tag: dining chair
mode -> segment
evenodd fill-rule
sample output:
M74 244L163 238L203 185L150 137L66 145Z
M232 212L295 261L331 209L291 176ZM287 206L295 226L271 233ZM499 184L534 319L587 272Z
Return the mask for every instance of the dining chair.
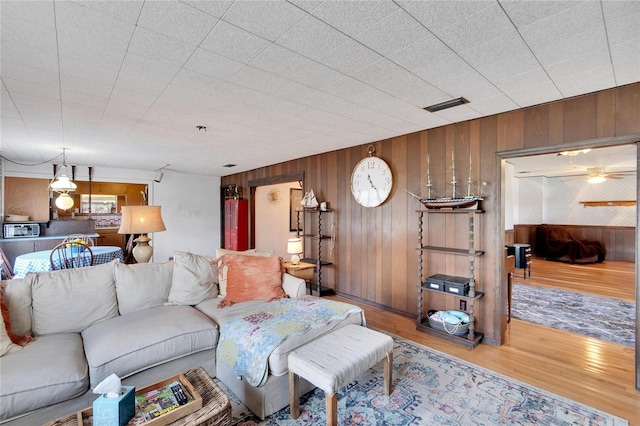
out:
M50 257L51 270L69 269L83 267L92 266L94 262L94 255L89 245L83 242L73 242L69 241L60 243L51 250Z
M95 246L95 242L94 239L85 234L70 234L61 242L74 242L78 240L80 240L89 246Z

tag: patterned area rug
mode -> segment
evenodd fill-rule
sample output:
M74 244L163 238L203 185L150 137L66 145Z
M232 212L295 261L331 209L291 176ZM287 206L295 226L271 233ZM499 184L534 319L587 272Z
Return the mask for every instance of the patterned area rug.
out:
M514 283L513 287L512 310L512 316L519 319L600 339L628 346L635 347L635 303L536 286Z
M394 336L393 393L386 397L383 392L382 362L338 392L338 424L345 425L546 425L566 426L571 425L628 425L627 421L614 416L476 366L434 350ZM221 386L233 401L233 425L325 425L325 397L323 391L316 389L300 399L301 416L296 420L290 419L288 407L270 416L262 422L244 407L222 382Z

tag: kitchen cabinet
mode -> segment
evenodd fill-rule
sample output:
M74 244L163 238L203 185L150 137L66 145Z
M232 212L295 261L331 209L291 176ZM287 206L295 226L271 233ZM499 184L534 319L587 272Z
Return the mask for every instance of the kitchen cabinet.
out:
M99 228L95 231L101 236L96 240L96 244L100 246L116 246L121 248L125 252L125 234L118 234L118 228Z
M39 179L12 177L5 177L4 200L4 208L5 214L28 215L30 221L34 221L45 222L49 220L50 201L48 188L49 180L45 179Z

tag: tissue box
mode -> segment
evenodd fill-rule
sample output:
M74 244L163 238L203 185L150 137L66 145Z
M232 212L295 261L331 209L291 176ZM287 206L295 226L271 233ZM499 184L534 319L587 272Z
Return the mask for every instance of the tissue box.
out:
M135 386L121 386L124 391L120 396L113 398L108 398L104 395L93 401L93 426L125 426L130 421L134 414L135 410Z

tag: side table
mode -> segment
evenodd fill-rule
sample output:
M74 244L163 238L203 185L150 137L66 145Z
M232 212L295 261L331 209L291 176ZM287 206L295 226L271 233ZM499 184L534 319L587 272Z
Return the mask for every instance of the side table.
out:
M299 262L296 266L290 262L285 262L284 266L287 272L288 273L298 278L304 279L306 281L312 280L314 275L314 269L316 265L304 262Z

